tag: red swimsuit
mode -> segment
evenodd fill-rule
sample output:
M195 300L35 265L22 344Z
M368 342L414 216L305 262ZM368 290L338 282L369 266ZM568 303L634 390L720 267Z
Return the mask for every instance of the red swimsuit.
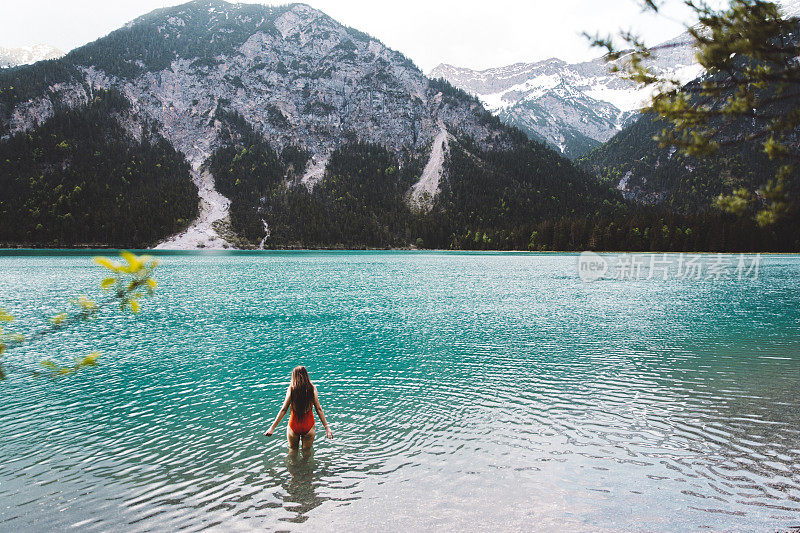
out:
M310 431L314 427L315 421L313 413L313 409L309 409L305 414L300 417L295 417L295 413L292 409L289 421L289 426L296 435L304 435Z

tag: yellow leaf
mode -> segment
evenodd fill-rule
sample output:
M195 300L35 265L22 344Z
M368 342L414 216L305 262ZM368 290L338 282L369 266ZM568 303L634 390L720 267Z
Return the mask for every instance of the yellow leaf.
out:
M71 373L75 370L74 369L65 367L58 370L57 373L59 375L66 375Z
M102 281L101 286L102 289L107 289L111 287L116 284L117 280L116 278L107 278Z
M14 317L10 315L2 308L0 308L0 321L5 322L10 322L14 320Z
M129 303L131 309L134 313L138 313L140 309L140 305L138 301L132 299Z
M148 278L146 281L148 285L151 289L153 289L157 286L157 282L153 279L152 278Z
M119 255L129 263L127 264L134 264L140 261L138 256L137 256L131 252L122 250Z
M106 257L95 257L94 262L99 265L107 268L115 272L119 272L122 271L122 265L113 261Z
M102 355L98 352L94 352L84 357L80 362L78 366L93 366L97 364L97 359Z
M68 317L69 316L65 313L61 313L51 318L51 322L55 325L58 326L62 324Z
M0 355L2 355L6 350L6 345L2 343L0 343Z
M42 361L41 364L42 366L51 370L58 370L58 365L57 365L51 361Z
M119 254L127 261L128 265L122 269L127 273L136 273L144 267L144 263L140 259L139 257L132 253L127 251L123 251Z

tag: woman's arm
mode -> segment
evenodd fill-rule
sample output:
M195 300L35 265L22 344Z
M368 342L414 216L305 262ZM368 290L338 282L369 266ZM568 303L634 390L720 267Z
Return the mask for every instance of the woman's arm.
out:
M290 401L291 389L287 388L286 398L282 407L274 422L264 435L271 436L274 432L275 429L287 412L290 405Z
M327 422L323 411L320 404L316 387L314 387L314 406L321 421L326 431L326 437L330 440L333 436L332 432Z

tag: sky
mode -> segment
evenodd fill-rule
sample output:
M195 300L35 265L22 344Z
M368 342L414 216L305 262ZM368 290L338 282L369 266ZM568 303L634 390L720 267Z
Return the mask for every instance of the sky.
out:
M642 35L649 44L656 44L679 34L690 20L689 13L680 0L665 0L660 16L643 13L637 0L496 0L466 1L444 0L305 0L311 6L321 10L340 22L366 32L409 57L426 73L440 63L479 69L502 66L518 62L529 62L555 57L571 62L590 59L599 56L599 51L590 47L582 32L607 34L631 29ZM156 8L184 3L183 0L0 0L0 46L13 48L41 43L49 44L65 52L103 36L131 20ZM278 5L289 2L247 0L247 3Z

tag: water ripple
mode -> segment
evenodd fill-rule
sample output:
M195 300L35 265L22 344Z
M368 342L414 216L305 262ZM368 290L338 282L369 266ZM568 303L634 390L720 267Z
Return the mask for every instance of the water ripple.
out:
M35 344L8 356L9 379L3 383L0 437L0 530L54 529L159 531L164 530L430 529L438 524L453 529L696 530L786 529L800 522L800 388L800 259L769 256L758 281L688 282L607 282L583 286L573 274L575 256L512 254L411 254L378 252L191 256L165 257L158 294L138 320L109 314L46 343ZM58 309L40 306L78 285L88 292L97 277L86 257L0 257L0 301L29 323ZM301 363L309 367L336 435L331 442L319 435L314 454L287 454L282 429L271 440L261 435L281 405L290 368ZM100 367L62 380L30 376L41 358L65 359L98 348L106 352Z

